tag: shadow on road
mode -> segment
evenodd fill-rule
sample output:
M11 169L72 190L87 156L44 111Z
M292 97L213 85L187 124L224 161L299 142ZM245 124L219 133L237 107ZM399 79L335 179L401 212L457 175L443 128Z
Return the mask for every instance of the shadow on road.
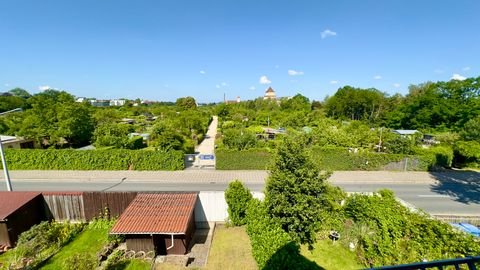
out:
M456 201L468 204L473 203L480 203L480 173L475 171L447 171L443 172L429 172L439 183L431 185L431 191L444 195L448 195L455 199Z

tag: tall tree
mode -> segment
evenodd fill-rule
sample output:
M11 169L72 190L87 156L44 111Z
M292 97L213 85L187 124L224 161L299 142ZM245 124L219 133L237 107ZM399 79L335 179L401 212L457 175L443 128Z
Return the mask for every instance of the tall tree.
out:
M192 97L189 96L187 97L178 98L176 101L176 106L180 109L185 110L194 109L197 107L196 100Z
M94 128L89 108L87 104L76 103L73 96L63 91L48 90L30 97L28 101L31 108L25 112L25 118L21 128L19 134L26 137L34 139L43 146L55 146L59 147L68 146L81 146L87 144L91 139Z
M305 151L305 146L302 139L298 138L288 138L288 136L278 148L274 158L274 162L270 170L270 174L266 185L265 202L272 216L279 221L283 229L291 235L293 239L300 243L305 243L311 246L315 241L315 234L317 226L320 221L324 200L323 195L326 189L325 181L328 175L322 175L309 156Z

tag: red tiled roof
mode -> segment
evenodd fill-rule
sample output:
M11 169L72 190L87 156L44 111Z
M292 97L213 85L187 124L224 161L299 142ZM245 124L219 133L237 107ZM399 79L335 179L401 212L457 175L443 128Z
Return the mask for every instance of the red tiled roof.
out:
M157 193L155 194L138 194L123 213L112 229L110 233L115 234L185 234L197 199L197 193Z
M5 220L10 215L23 206L41 194L42 193L36 192L19 192L13 191L9 192L5 191L0 191L0 220Z

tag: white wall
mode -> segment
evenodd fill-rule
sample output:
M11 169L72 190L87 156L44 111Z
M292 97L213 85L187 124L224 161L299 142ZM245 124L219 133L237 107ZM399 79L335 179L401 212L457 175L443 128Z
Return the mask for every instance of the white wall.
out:
M195 218L196 222L220 222L227 221L228 215L228 207L224 195L224 191L203 191L199 193L199 198L195 207ZM263 200L264 196L263 192L252 192L253 197L258 199Z

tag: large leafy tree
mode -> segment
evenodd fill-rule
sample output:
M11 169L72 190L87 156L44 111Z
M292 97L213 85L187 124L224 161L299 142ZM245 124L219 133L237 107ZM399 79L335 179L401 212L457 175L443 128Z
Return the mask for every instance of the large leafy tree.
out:
M315 233L321 218L322 208L324 204L326 187L325 181L327 176L321 174L319 169L315 166L311 159L305 150L305 145L302 138L288 138L288 136L278 148L274 158L274 162L270 170L270 175L267 181L265 202L270 214L279 221L283 229L287 232L299 243L311 245L315 242Z
M341 88L331 97L326 100L326 106L327 114L330 116L341 119L356 120L366 120L372 122L382 119L386 111L387 98L385 94L374 88L366 89L355 88L350 86L346 86Z
M197 107L196 100L192 97L189 96L187 97L178 98L176 101L176 105L178 108L183 110L194 109Z
M21 128L19 134L26 137L35 139L39 143L44 146L53 146L57 147L72 146L80 146L88 144L90 142L94 128L93 122L90 114L90 110L87 104L76 103L73 96L63 91L51 90L47 90L29 98L28 101L31 108L25 112L25 117Z

